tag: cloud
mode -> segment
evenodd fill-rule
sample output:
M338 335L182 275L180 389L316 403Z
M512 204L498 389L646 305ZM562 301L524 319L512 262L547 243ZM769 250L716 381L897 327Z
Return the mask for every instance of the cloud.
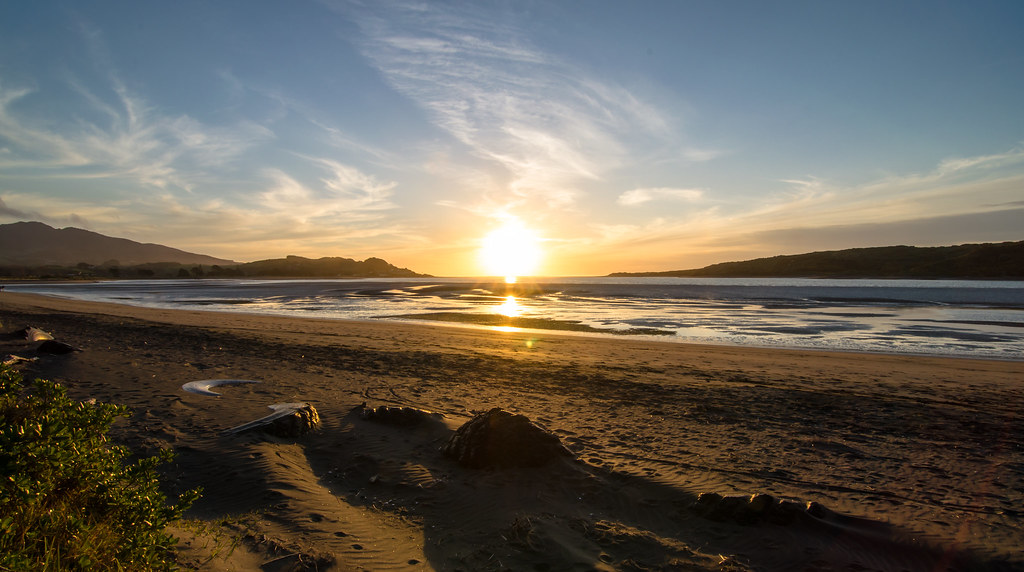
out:
M336 148L371 157L374 161L387 166L401 165L402 160L393 152L365 143L337 128L311 117L306 117L310 122L324 131L327 135L328 142Z
M855 224L820 227L799 227L766 231L742 237L742 242L757 244L762 248L775 253L786 252L797 253L806 251L894 245L941 246L978 242L995 242L1024 239L1020 230L1020 221L1024 219L1024 209L1019 208L1000 211L945 215L879 223L864 221Z
M66 179L111 179L152 189L176 188L188 191L212 169L223 169L255 145L273 138L273 133L256 123L244 120L220 125L207 125L186 114L167 113L128 87L113 64L102 31L87 21L78 20L78 49L86 51L93 68L58 71L55 75L57 84L42 82L46 89L30 86L12 87L0 79L0 146L6 151L0 154L0 168L14 174L42 175ZM91 73L87 78L79 75Z
M274 257L286 253L321 256L332 254L350 256L362 251L365 256L378 255L400 244L423 242L423 238L412 231L393 214L397 207L393 201L396 182L381 180L354 167L331 159L304 157L322 176L304 177L305 173L293 174L279 168L267 167L260 173L262 185L255 191L224 198L209 197L198 193L176 193L169 189L100 202L89 196L72 196L56 201L51 197L27 193L6 193L0 203L0 216L20 220L28 218L47 222L91 227L95 231L241 260Z
M115 202L99 205L89 198L73 196L58 199L44 194L32 193L6 192L0 203L0 217L8 220L37 221L59 226L64 225L72 225L77 227L94 229L96 224L109 223L118 224L126 218L124 208L133 203L125 202ZM143 204L151 204L152 201L139 200ZM143 214L137 218L145 219L149 217Z
M1024 149L1018 148L1004 153L964 158L949 158L942 161L935 172L935 176L944 176L956 173L975 170L979 168L994 169L1006 166L1019 165L1024 159Z
M691 189L669 188L660 187L658 188L639 188L624 192L617 199L618 204L626 206L634 206L657 200L667 200L693 202L701 200L704 196L704 191L700 189Z
M577 261L596 251L609 261L601 268L647 270L691 268L728 260L829 249L906 244L926 246L1022 239L1020 191L1024 186L1024 153L1013 150L1003 153L943 161L927 172L888 177L854 186L840 186L812 176L787 180L788 189L766 198L747 198L745 203L716 200L711 206L698 210L659 215L646 221L631 223L594 221L590 236L565 245L564 258ZM619 196L619 203L630 206L660 199L657 189L635 189Z
M34 201L25 201L26 197L16 194L10 194L14 201L23 204L31 204L30 209L16 208L7 205L3 197L0 197L0 222L31 221L43 222L59 226L69 224L81 228L90 228L91 222L88 218L72 210L68 210L65 205L56 212L53 207L53 201L44 198Z
M437 4L391 3L360 7L345 4L337 9L357 22L363 34L358 47L392 87L426 110L431 120L471 152L507 173L504 192L556 210L576 203L586 182L599 180L611 169L630 163L642 139L647 138L650 147L658 148L669 135L667 117L630 91L607 80L600 80L579 67L553 57L531 43L513 17L495 18L493 12L464 5L457 10Z
M68 179L118 179L160 189L175 187L188 190L204 170L223 166L238 157L253 145L273 137L269 131L251 122L244 122L228 127L208 127L189 116L163 116L142 99L115 82L116 101L106 102L80 88L78 92L89 108L110 119L105 124L85 121L55 121L16 113L12 108L13 102L33 96L34 91L26 89L7 90L0 83L0 134L7 152L0 154L0 168L16 173L44 173L49 176Z
M271 187L260 194L257 207L277 218L289 219L303 225L315 222L333 224L374 221L380 219L380 211L396 208L390 199L396 182L381 182L353 167L326 159L311 160L329 174L320 179L321 187L317 188L308 187L279 169L269 168L264 171L265 176L272 181Z
M857 186L847 187L831 185L823 181L817 183L814 194L808 196L798 205L778 204L771 209L776 212L791 211L795 215L816 223L811 226L821 226L859 221L877 223L961 214L990 212L1006 209L1001 206L1019 200L1020 190L1024 184L1024 152L1015 152L944 161L928 173L889 177Z
M0 199L0 217L22 220L38 220L38 213L29 213L25 211L8 207L1 196Z
M1024 187L1024 151L1015 149L1004 153L956 159L945 159L929 172L892 176L854 186L839 186L814 177L784 181L792 185L790 192L775 196L759 208L749 211L744 217L774 226L818 226L841 225L856 221L876 223L1001 210L1019 199L1020 189Z
M687 147L681 150L682 157L688 161L701 163L711 161L728 154L726 151L715 149L704 149L692 147Z
M89 160L79 152L73 142L57 134L41 128L26 125L9 109L17 102L31 95L34 90L26 88L8 88L0 80L0 140L4 141L4 153L0 155L0 168L12 169L41 166L58 168L82 166L88 164Z
M331 176L321 179L326 189L334 192L344 203L343 208L350 211L375 211L396 208L390 199L397 184L396 182L380 182L373 176L364 173L354 167L326 159L320 159L316 161L323 167L330 171Z

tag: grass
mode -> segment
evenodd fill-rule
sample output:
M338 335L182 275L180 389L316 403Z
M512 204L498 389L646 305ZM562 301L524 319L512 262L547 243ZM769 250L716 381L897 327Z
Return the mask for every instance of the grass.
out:
M70 399L62 385L41 379L26 385L21 375L10 367L0 366L0 570L173 570L175 538L164 529L170 523L178 520L200 493L196 490L186 492L172 504L160 490L156 467L172 458L170 450L132 463L128 449L108 443L106 433L117 418L130 415L124 406L80 402Z

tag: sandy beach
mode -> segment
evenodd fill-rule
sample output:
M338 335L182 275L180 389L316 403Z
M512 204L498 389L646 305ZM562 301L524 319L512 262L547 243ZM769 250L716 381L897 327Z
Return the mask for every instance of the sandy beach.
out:
M0 354L40 358L22 368L26 376L62 381L74 397L126 404L135 414L117 424L111 437L144 454L168 447L178 455L163 471L171 494L200 486L205 492L187 515L208 525L182 528L179 561L184 568L216 570L691 570L1024 570L1024 362L707 346L528 332L148 309L0 292ZM494 406L525 415L557 436L576 455L538 468L468 469L441 455L440 449L459 426ZM268 414L271 403L307 401L318 410L323 426L311 434L292 439L256 433L222 436L218 432ZM415 407L442 414L443 419L410 427L374 423L358 415L360 404ZM8 334L32 325L83 351L64 355L38 354L35 343ZM220 398L182 391L188 381L224 378L261 381L218 389Z

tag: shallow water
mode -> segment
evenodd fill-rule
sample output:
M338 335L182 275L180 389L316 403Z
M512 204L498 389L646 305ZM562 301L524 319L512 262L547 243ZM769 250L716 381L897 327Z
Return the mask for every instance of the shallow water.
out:
M657 340L771 347L962 356L1024 360L1024 282L1010 281L626 278L543 278L512 286L481 279L457 278L320 280L152 280L49 284L8 284L8 290L153 307L349 319L386 319L421 322L431 314L474 320L500 315L523 318L533 327L564 329L589 327L592 335L614 335L642 331Z

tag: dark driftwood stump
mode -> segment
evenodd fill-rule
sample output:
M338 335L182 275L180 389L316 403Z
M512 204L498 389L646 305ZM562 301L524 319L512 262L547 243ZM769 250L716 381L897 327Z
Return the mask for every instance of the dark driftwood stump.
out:
M444 415L409 407L396 407L383 405L372 408L367 407L364 402L358 409L362 418L366 420L389 425L402 426L412 426L427 422L436 422L442 420Z
M557 458L574 456L562 444L558 437L530 421L526 416L509 413L499 408L495 408L476 416L457 430L444 447L443 453L466 467L479 468L535 467L543 465Z
M250 431L257 430L283 437L296 438L315 430L320 426L320 419L318 413L314 407L308 403L302 402L273 404L268 407L275 412L267 416L223 431L220 435L233 435Z

